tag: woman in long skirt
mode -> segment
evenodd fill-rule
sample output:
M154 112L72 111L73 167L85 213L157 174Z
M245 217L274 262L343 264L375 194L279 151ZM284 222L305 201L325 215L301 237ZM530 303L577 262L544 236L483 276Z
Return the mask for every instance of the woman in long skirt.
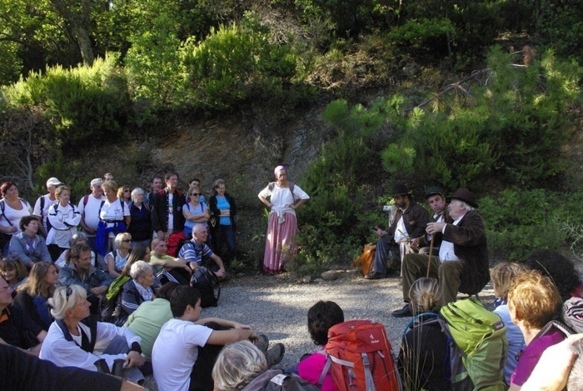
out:
M263 267L264 271L273 274L282 272L286 265L286 255L295 253L295 239L297 228L296 210L310 198L300 187L287 180L287 174L285 166L277 166L274 171L276 182L272 182L258 194L259 199L270 211L267 233Z

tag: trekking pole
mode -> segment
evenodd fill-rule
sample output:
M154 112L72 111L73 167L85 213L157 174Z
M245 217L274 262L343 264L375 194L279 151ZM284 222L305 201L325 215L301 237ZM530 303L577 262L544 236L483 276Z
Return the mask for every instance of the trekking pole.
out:
M430 248L429 252L427 269L426 278L429 278L430 270L431 259L432 255L434 242L435 234L431 236L433 237L432 238L430 244Z

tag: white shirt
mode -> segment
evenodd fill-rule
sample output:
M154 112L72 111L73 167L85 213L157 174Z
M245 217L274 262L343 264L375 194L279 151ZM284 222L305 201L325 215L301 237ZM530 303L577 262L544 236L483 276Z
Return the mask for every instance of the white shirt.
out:
M455 254L454 247L454 243L444 240L442 240L440 247L439 256L440 262L455 261L460 260ZM457 226L462 219L465 215L455 220L452 224ZM447 223L442 230L442 233L444 233L447 226Z
M20 231L19 225L22 217L29 216L31 213L31 207L25 200L19 199L22 205L22 209L18 210L11 208L8 203L4 202L4 210L3 214L0 210L0 226L5 227L9 227L14 226L19 230L13 233L9 233L8 235L12 235L15 233Z
M50 199L50 194L46 194L38 198L35 204L33 211L33 215L37 216L42 218L42 223L46 231L47 225L48 211L51 205L58 203L58 201L55 197L54 201ZM41 210L41 198L44 198L44 205L43 210Z
M81 198L81 199L78 205L78 211L82 214L85 224L91 229L96 231L98 227L99 219L99 214L98 216L100 206L105 197L103 196L99 198L94 197L92 194L88 194L87 205L84 205L84 200L85 196ZM96 236L94 234L87 236Z
M163 325L152 349L152 363L154 371L154 377L160 391L188 391L190 383L190 376L194 365L198 356L198 347L204 347L213 330L205 326L197 325L192 322L178 319L171 319Z
M130 216L130 213L127 201L123 203L123 209L119 198L112 202L111 204L106 198L101 208L100 215L101 220L108 221L123 221L125 216ZM115 223L106 223L106 227L113 227ZM109 232L109 237L113 237L115 236L113 232Z
M62 248L69 248L70 244L69 242L72 236L76 231L81 219L81 214L71 203L64 207L60 203L50 208L48 218L48 220L52 226L47 235L46 244L55 244Z
M112 368L114 360L119 358L124 359L128 354L105 355L107 354L98 355L86 352L73 341L67 341L61 329L56 322L53 322L49 328L47 335L42 345L39 358L50 361L61 367L71 366L96 372L96 368L94 362L101 358L105 359L110 368ZM133 342L141 343L141 338L137 336L130 330L126 328L118 327L110 323L97 322L97 337L94 351L103 351L111 342L117 336L125 337L129 348ZM90 331L88 327L81 323L79 324L90 339Z
M403 215L405 211L403 209L402 211L403 213L398 221L396 226L396 230L394 234L394 239L396 243L399 243L405 239L409 238L404 221Z
M173 193L168 193L168 232L172 232L174 228L174 219L173 212L174 214L173 205Z
M294 203L294 194L296 200L301 199L309 199L310 197L296 184L294 184L293 196L289 187L280 187L275 183L272 190L269 189L269 185L262 190L259 194L260 197L266 198L270 197L270 203L272 204L271 213L276 213L278 216L280 224L285 221L284 213L292 213L295 217L295 209L290 208Z

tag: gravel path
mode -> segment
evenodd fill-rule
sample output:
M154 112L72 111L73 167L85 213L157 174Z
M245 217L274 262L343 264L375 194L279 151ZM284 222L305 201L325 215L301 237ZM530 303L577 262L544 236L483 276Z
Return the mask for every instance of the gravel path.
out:
M299 283L286 276L262 276L238 278L223 285L219 306L215 308L207 308L203 310L202 317L220 317L251 325L259 333L264 333L274 342L282 342L286 348L286 354L283 360L277 367L286 367L295 364L303 354L313 351L315 347L307 330L307 311L317 300L331 300L339 304L344 311L346 320L357 319L372 319L382 323L386 328L395 356L398 352L403 331L411 318L394 318L390 316L390 311L402 307L402 289L399 283L400 278L393 278L377 280L366 280L350 272L342 273L342 277L334 281L319 281L308 283ZM494 298L490 284L479 296L487 306L491 306Z
M248 276L237 278L223 284L218 307L204 308L201 317L218 317L235 321L252 326L256 332L266 334L273 343L282 342L286 348L284 359L274 368L285 368L297 363L302 355L315 350L315 346L311 340L307 328L307 310L319 300L331 300L340 305L344 312L346 320L357 319L372 319L382 323L385 327L395 355L397 357L403 331L411 318L394 318L390 316L390 311L402 307L402 290L399 277L377 280L366 280L352 272L341 272L339 279L332 281L323 281L319 279L309 283L298 282L286 274L275 276ZM494 299L491 283L480 294L480 300L490 309ZM157 390L154 379L149 377L145 385L150 390Z

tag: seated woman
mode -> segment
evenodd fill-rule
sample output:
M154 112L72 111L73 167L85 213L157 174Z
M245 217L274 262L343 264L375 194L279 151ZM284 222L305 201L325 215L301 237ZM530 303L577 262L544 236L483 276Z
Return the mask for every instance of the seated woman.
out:
M274 369L270 369L266 357L260 349L251 342L244 340L227 345L222 349L217 358L214 366L212 370L212 376L214 383L214 391L241 391L264 390L274 376L281 374L281 370Z
M320 377L326 365L327 357L324 347L328 341L328 330L335 325L344 322L344 314L342 309L333 301L319 301L308 310L308 330L314 343L319 346L319 350L300 361L297 367L297 372L300 377L314 385L318 385ZM336 387L332 379L331 372L329 372L324 379L321 388L322 391L335 391Z
M10 241L9 249L9 253L17 256L25 265L29 270L36 262L51 262L52 260L45 241L43 237L37 234L39 229L40 224L36 216L26 216L21 219L19 224L21 231L13 235Z
M83 244L87 245L87 237L85 233L81 231L79 231L72 235L69 243L71 248L72 247L77 244ZM55 266L59 269L66 265L67 254L69 253L69 248L63 252L55 262ZM95 267L99 267L96 257L95 253L91 250L91 266Z
M492 269L491 274L496 301L500 303L494 310L494 313L498 314L506 327L506 334L508 342L508 347L507 360L504 369L504 376L506 384L510 384L510 377L516 368L517 362L517 354L525 348L524 338L519 328L511 320L507 303L508 293L508 289L513 278L525 272L526 268L522 265L517 263L501 262Z
M61 185L56 190L55 194L59 202L50 206L48 213L48 223L50 227L47 236L47 245L53 261L56 261L63 251L69 248L69 242L71 238L77 231L77 227L80 223L82 215L75 205L70 202L70 189L66 186Z
M129 315L133 313L138 308L140 304L146 301L151 301L156 298L152 289L155 279L152 266L141 260L140 260L131 265L130 274L132 280L127 282L123 287L120 303L120 313L116 322L119 325L123 325L126 321Z
M451 375L450 364L448 358L448 343L446 335L442 331L438 322L426 324L430 320L439 315L439 311L442 305L442 300L438 282L435 278L420 278L414 282L410 289L410 296L413 313L419 315L404 336L398 359L398 367L401 374L404 389L415 390L439 391L451 389L450 379Z
M16 295L14 299L14 303L27 313L32 320L40 326L43 330L48 331L50 325L53 321L47 305L47 300L53 296L58 278L57 268L52 264L41 262L33 265L27 281L18 287Z
M105 257L105 262L108 268L107 272L114 277L118 277L124 268L129 258L130 253L132 246L132 239L131 234L126 232L117 234L114 241L116 249L109 253Z
M6 281L9 285L12 291L14 296L16 288L22 284L27 276L27 272L26 268L22 262L15 256L12 255L0 260L0 272Z
M48 301L51 308L51 313L55 320L50 327L40 352L40 358L48 360L61 367L68 366L81 368L92 371L97 371L96 363L103 358L110 371L115 359L125 359L124 370L124 376L130 380L136 382L143 380L143 376L137 367L144 365L144 359L141 355L140 338L132 333L129 329L121 328L109 323L97 322L94 317L90 317L90 304L86 299L86 290L77 284L66 287L59 287ZM97 351L104 352L98 355Z
M565 335L557 328L552 327L542 334L541 330L553 319L558 319L561 313L562 301L558 289L549 278L536 271L530 271L513 278L508 291L508 307L512 322L519 327L524 337L526 348L522 351L515 370L511 377L510 391L519 390L528 379L542 354L547 347L554 345L565 339Z

